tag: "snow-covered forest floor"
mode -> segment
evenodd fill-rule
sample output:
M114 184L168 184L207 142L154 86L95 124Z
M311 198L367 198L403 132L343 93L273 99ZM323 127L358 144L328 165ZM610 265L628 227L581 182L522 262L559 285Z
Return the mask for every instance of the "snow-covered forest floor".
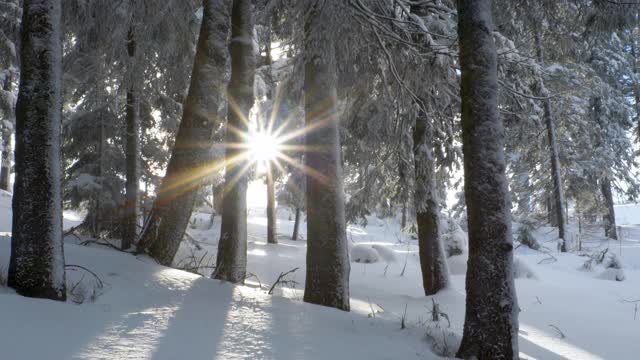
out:
M248 279L245 286L234 286L194 274L157 265L149 258L129 255L101 245L79 245L80 239L67 237L65 249L67 264L85 266L101 280L102 287L93 274L75 266L67 269L70 299L67 303L24 298L0 287L0 359L248 359L436 359L434 354L455 351L464 320L464 278L466 259L464 255L451 258L452 288L433 297L424 297L421 284L416 240L400 232L398 220L370 217L368 226L349 226L348 233L352 248L352 260L379 255L376 263L351 263L351 313L303 303L305 251L305 223L300 227L301 240L288 241L294 224L287 209L279 209L279 245L266 244L266 215L263 207L250 204L248 271L256 276ZM640 314L632 300L640 300L640 226L624 226L622 242L604 240L598 228L583 231L583 249L592 255L607 248L621 259L622 271L605 268L594 261L592 270L581 269L589 257L574 254L559 254L555 249L553 228L539 228L534 232L541 244L549 249L542 252L518 247L516 251L517 289L520 309L520 350L522 359L636 359L639 349ZM184 241L175 264L186 268L193 259L207 275L214 260L219 232L219 216L209 230L209 214L197 213L189 232L200 248ZM0 199L0 257L0 269L5 275L9 260L10 198L3 192ZM285 284L269 295L268 291L279 275L295 268L299 269L284 278ZM75 225L78 219L69 214L65 218L65 227ZM439 322L432 321L434 302L441 313ZM617 275L625 281L610 280Z

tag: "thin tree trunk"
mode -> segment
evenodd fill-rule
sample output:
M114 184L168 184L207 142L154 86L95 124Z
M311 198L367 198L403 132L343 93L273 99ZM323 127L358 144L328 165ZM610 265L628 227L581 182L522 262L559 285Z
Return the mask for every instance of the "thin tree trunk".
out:
M275 195L274 166L269 162L267 162L267 172L266 176L267 194L267 216L268 224L267 229L268 233L267 235L268 243L273 244L277 244L277 227L276 208ZM267 30L267 42L265 50L266 58L266 65L270 66L272 65L271 46L271 30L270 26ZM267 125L269 131L273 126L271 116L269 119L269 123ZM267 98L271 100L272 96L272 91L267 92ZM270 82L273 82L271 71L269 71L269 76Z
M126 190L124 212L124 227L121 248L125 250L131 247L134 243L137 236L138 208L139 168L139 128L140 124L139 117L139 102L137 88L135 59L136 47L136 40L133 25L130 25L127 42L128 54L131 66L129 70L129 81L126 98Z
M11 132L6 130L3 135L4 135L3 144L3 148L1 156L1 160L2 164L0 170L0 189L10 192L12 192L12 190L10 182L12 149Z
M601 189L604 200L607 210L605 226L605 236L616 240L618 239L617 234L615 214L613 194L612 192L611 181L606 175L601 182Z
M510 201L504 153L504 131L498 108L497 56L492 33L494 28L491 12L491 0L458 0L458 32L460 48L461 82L461 108L465 190L469 232L469 254L466 282L466 306L463 336L457 357L465 359L518 359L518 308L513 275L513 246L511 230Z
M422 113L417 117L413 135L414 147L415 189L414 196L418 234L419 253L424 291L426 295L432 295L447 287L449 283L448 267L445 253L440 236L439 210L435 177L435 161L431 147L432 133L426 117Z
M62 224L61 179L61 113L62 109L61 94L62 53L61 30L61 0L24 0L21 41L21 75L20 88L16 109L16 176L13 200L13 216L10 264L8 274L8 285L24 296L44 298L64 301L66 297Z
M301 212L300 208L296 208L295 212L295 216L293 232L291 239L294 240L298 240L299 230L299 226L301 214Z
M419 255L421 267L423 286L426 295L433 295L447 286L449 282L447 261L445 252L440 237L439 208L436 185L435 160L433 156L432 141L433 133L428 119L423 111L419 111L413 131L414 172L414 201L416 209L416 218L418 230ZM411 12L421 17L429 16L428 8L422 4L411 5ZM424 41L423 35L413 35L416 42Z
M637 44L634 40L631 45L631 51L633 59L633 72L636 77L633 87L633 94L635 101L635 120L637 131L636 137L640 142L640 82L636 80L640 77L640 70L638 66L638 49Z
M551 171L553 191L553 203L558 229L558 236L561 240L560 247L561 252L567 252L566 236L565 232L566 222L565 202L561 176L556 134L555 125L548 91L541 76L538 80L538 95L543 98L543 113L549 144ZM536 46L536 51L539 64L544 67L544 51L542 41L542 35L538 23L535 27L534 34Z
M305 141L308 148L322 148L327 150L306 153L304 160L308 169L306 173L307 229L306 279L304 297L305 302L328 306L347 311L350 309L349 294L349 278L350 268L346 230L342 177L336 83L337 83L335 51L332 24L338 4L338 0L310 0L306 5L304 50L305 62L304 92L305 96L305 122L307 127L314 130L306 134ZM325 125L316 128L318 122Z
M275 188L273 172L273 167L271 164L267 164L267 172L266 176L267 180L267 218L268 222L267 229L267 237L268 243L273 244L278 244L277 235L276 205L275 198Z
M246 170L248 166L248 162L246 158L246 150L236 147L228 147L225 154L225 189L221 222L221 232L218 247L216 268L213 274L213 278L236 283L243 283L246 276L247 241L247 207L246 202L247 180ZM229 49L231 56L231 78L228 88L229 108L225 140L227 144L243 144L245 140L243 134L247 132L247 120L254 103L254 93L255 57L252 38L253 30L253 22L252 5L250 0L234 0L231 15L232 31Z
M204 179L210 174L213 164L208 163L212 134L221 122L218 115L218 107L223 98L225 73L227 61L227 52L226 48L229 25L228 8L228 1L205 0L202 24L198 41L189 91L184 107L183 114L168 167L147 222L140 237L138 251L146 251L163 265L170 265L178 249L189 221L199 187Z
M405 229L406 225L407 217L407 208L406 204L403 204L402 210L401 221L401 229Z

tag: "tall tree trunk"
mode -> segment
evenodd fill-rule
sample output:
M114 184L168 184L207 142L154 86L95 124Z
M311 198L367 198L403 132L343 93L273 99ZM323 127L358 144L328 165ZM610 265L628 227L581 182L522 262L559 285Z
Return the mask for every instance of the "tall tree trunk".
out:
M247 207L246 202L247 180L246 172L248 165L246 150L236 146L226 148L225 159L225 191L223 201L223 210L221 220L221 232L218 247L216 268L213 274L213 278L236 283L244 282L246 275L247 241ZM232 29L231 40L229 48L231 56L231 79L228 87L229 107L225 143L242 145L245 141L250 110L254 103L254 81L256 60L254 52L252 36L253 32L253 22L252 5L250 0L234 0L231 15Z
M606 220L605 225L605 236L606 236L612 239L618 239L616 225L616 223L613 194L612 191L611 182L608 176L605 176L601 181L601 189L604 200L607 210L605 217Z
M301 212L300 208L296 208L295 212L295 216L293 232L291 239L292 240L298 240L299 234L299 226L300 222Z
M129 74L129 82L126 97L126 189L124 212L124 228L121 246L123 250L130 248L134 243L137 236L138 210L139 166L139 129L140 125L139 114L139 102L137 88L136 73L137 67L135 66L136 40L133 24L131 24L128 33L127 46L130 65Z
M2 162L0 170L0 189L10 192L12 192L10 181L11 167L12 150L11 131L5 131L3 135L3 148L0 161Z
M328 306L347 311L350 309L349 294L349 281L350 267L346 231L339 131L339 121L336 84L337 82L334 40L335 33L332 26L339 0L310 0L306 5L304 51L305 63L304 67L305 121L307 128L314 129L305 135L306 146L313 149L322 148L327 150L306 153L304 160L308 171L306 171L307 229L306 279L304 297L305 302Z
M506 166L504 155L504 131L498 108L497 57L492 33L494 29L491 12L491 0L458 0L458 32L460 48L461 82L461 107L465 194L467 209L469 233L469 256L466 280L466 309L463 336L457 357L465 359L518 359L518 308L513 275L513 246L511 230L510 198L505 170Z
M268 231L267 235L268 243L277 244L277 219L275 195L274 167L269 160L267 166L266 182L267 188L267 218L268 222L267 231ZM271 29L269 25L267 32L267 42L265 50L266 56L266 65L271 66L272 64L271 47ZM274 124L271 123L274 121L270 115L267 126L267 131L271 131ZM269 75L269 82L274 83L273 75L272 76L270 68ZM271 100L273 97L272 91L268 91L267 98Z
M557 140L554 120L548 91L545 86L541 75L538 79L538 95L543 98L543 115L545 123L549 145L553 194L553 203L558 229L558 236L561 240L560 245L561 252L566 252L567 250L565 227L566 227L566 220L565 203L557 144ZM540 66L544 66L544 51L540 24L535 24L534 35L536 46L536 53Z
M266 176L267 180L267 218L268 222L267 231L267 237L268 243L273 244L278 244L277 237L276 203L275 198L275 183L273 173L273 167L271 164L267 164L267 172Z
M227 51L226 47L229 26L228 1L204 0L203 18L198 41L188 96L184 104L183 114L168 167L150 214L140 237L138 251L146 251L163 265L171 265L183 237L194 205L198 190L203 180L210 174L213 163L208 163L213 131L221 124L218 114L219 104L223 101L225 72L227 61Z
M407 208L406 204L403 204L402 210L401 221L401 230L405 229L406 225L407 217Z
M433 154L431 141L433 134L425 114L421 113L417 118L413 134L414 147L415 189L414 198L416 209L416 216L418 232L419 255L422 273L423 287L426 295L432 295L447 287L449 283L448 267L445 253L440 236L439 213L435 175L435 161Z
M423 286L426 295L432 295L447 286L449 282L446 255L440 237L439 212L440 212L437 196L435 164L431 142L433 134L429 121L424 112L420 110L416 119L413 134L414 167L415 173L414 181L415 185L414 201L416 209L416 217L418 232L419 255L421 267ZM428 7L423 4L411 5L411 12L421 17L425 17L429 15ZM416 42L424 41L423 35L413 35Z
M633 59L633 72L636 77L633 87L633 94L635 101L635 116L634 120L636 124L637 139L640 143L640 81L637 80L640 76L640 70L638 66L639 57L638 50L638 46L636 41L634 40L631 45L631 51Z
M61 75L62 71L61 14L61 0L25 0L23 8L21 42L21 75L20 88L16 109L16 176L13 200L13 213L11 255L8 276L8 285L24 296L62 300L66 299L63 240L62 230L61 171Z

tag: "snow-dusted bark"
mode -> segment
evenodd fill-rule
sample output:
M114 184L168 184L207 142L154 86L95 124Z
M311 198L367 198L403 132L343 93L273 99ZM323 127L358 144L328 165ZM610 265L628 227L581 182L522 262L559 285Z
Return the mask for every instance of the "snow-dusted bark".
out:
M601 190L606 208L605 223L605 236L606 236L612 239L618 239L617 233L615 213L614 206L614 202L612 190L611 182L608 176L605 176L601 181Z
M295 215L293 231L292 235L291 240L298 240L299 228L300 220L301 216L301 212L300 208L296 208L295 211Z
M448 286L449 278L446 256L442 243L439 216L440 211L438 202L435 175L435 161L433 154L431 141L433 136L428 120L423 113L416 120L415 128L413 132L414 150L415 188L414 197L418 232L419 254L422 274L423 286L426 295L432 295Z
M339 130L339 117L337 105L336 76L336 60L332 25L339 0L310 0L306 3L304 51L304 63L305 122L308 128L313 129L305 137L306 147L314 149L320 148L324 150L305 153L305 164L310 170L306 172L307 232L306 282L304 296L305 302L328 306L348 311L350 307L349 296L349 279L350 267L347 244L343 192Z
M212 276L217 279L238 283L244 282L246 275L247 245L247 207L246 200L247 182L246 165L248 160L242 155L246 150L234 146L226 148L225 189L221 222L221 231L217 256L216 268ZM246 133L248 120L250 111L254 104L254 96L255 58L252 34L254 25L251 0L234 0L231 15L232 30L229 49L231 57L231 77L227 92L229 107L225 143L230 144L240 144L246 141L242 133Z
M221 122L218 116L218 108L223 98L227 57L227 42L229 23L227 1L205 0L202 24L198 41L188 96L184 104L183 116L176 137L173 151L161 186L151 212L140 237L139 251L146 251L162 264L170 266L185 232L202 179L209 174L208 165L212 134Z
M267 227L267 237L268 243L274 244L278 243L277 236L277 225L275 193L275 183L273 175L273 166L270 166L267 172L267 218L268 222Z
M126 160L126 191L122 240L121 249L127 249L133 245L137 236L138 204L139 176L139 158L140 154L139 137L140 122L139 115L139 99L136 69L134 65L137 45L135 35L134 26L130 25L127 41L127 45L130 67L128 76L129 80L126 96L126 150L125 154Z
M7 191L12 192L10 184L11 163L12 153L12 148L11 133L7 130L3 135L3 147L1 155L0 180L0 189Z
M66 300L62 224L61 179L61 72L62 68L61 19L61 0L25 0L23 9L21 59L21 79L16 111L16 178L14 190L11 254L7 283L21 295L59 300Z
M513 276L513 247L511 229L510 202L504 153L504 131L498 109L497 56L492 33L494 29L491 12L491 0L458 0L458 32L460 49L462 138L463 142L465 193L467 207L469 242L469 256L466 283L466 310L462 342L456 356L465 359L518 359L518 309Z
M557 139L554 120L548 91L545 86L544 81L541 76L538 79L538 95L543 98L543 115L548 138L552 181L553 206L558 228L558 236L560 240L560 249L563 253L567 251L565 230L566 226L566 218L565 203L560 166L557 143ZM535 29L536 54L540 65L544 66L544 51L542 43L542 35L538 24Z

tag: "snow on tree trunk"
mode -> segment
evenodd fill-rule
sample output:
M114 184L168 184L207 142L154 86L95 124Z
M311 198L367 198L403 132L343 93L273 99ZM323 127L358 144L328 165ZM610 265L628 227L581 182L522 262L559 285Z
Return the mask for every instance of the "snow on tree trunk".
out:
M267 180L267 218L268 222L267 229L267 237L268 243L273 244L278 244L277 237L276 211L275 192L275 184L273 176L273 166L270 164L268 164L267 172L266 176Z
M469 245L469 255L466 282L466 307L463 337L457 356L464 359L518 359L518 309L513 274L513 246L511 230L510 201L507 179L505 172L506 164L504 154L504 131L498 108L497 56L492 33L494 29L491 16L491 0L458 0L458 31L460 51L461 81L461 107L465 198L467 206Z
M163 265L171 265L185 232L195 201L198 190L203 180L210 172L209 158L212 134L221 122L218 115L218 108L223 98L225 73L227 61L227 52L226 48L229 24L227 1L205 0L203 16L196 52L189 91L184 106L183 114L167 170L148 219L141 235L138 251L146 251Z
M614 239L618 240L616 224L613 195L612 191L611 182L608 176L605 176L601 181L601 189L604 200L606 206L605 225L605 236Z
M304 51L304 66L305 122L307 127L314 130L305 135L306 146L312 149L321 148L325 151L313 151L305 154L307 215L307 236L306 279L304 297L305 302L328 306L347 311L350 309L349 294L349 280L350 268L346 232L342 171L340 162L341 152L339 133L339 117L337 103L335 50L332 25L337 7L337 0L311 0L306 4Z
M60 0L24 0L21 42L21 78L16 110L16 175L13 200L13 214L11 252L8 280L8 284L20 294L26 296L62 300L66 299L62 226L61 177L61 87L62 81L61 4Z
M449 283L449 279L447 261L440 234L439 210L435 176L435 160L433 156L431 140L433 135L427 117L421 112L417 118L413 133L414 149L415 187L414 198L416 209L416 216L418 232L419 255L422 273L423 287L426 295L432 295L447 287Z
M299 232L299 226L301 214L301 212L300 208L296 208L295 211L295 216L293 232L291 239L292 240L298 240Z
M234 146L226 148L225 159L225 189L221 222L221 232L218 247L216 268L213 274L213 278L236 283L244 282L246 275L247 245L247 206L246 201L248 160L245 149L240 146ZM234 0L231 15L232 31L229 49L231 56L231 77L227 92L229 105L225 143L240 145L244 144L248 126L249 113L254 104L254 95L255 57L253 45L253 12L251 0Z
M564 192L562 185L562 179L560 171L560 166L554 120L548 91L545 86L542 76L538 77L538 95L543 98L543 116L546 128L549 145L553 194L553 207L558 229L558 236L560 240L560 249L562 253L567 251L565 228L566 226L566 218ZM544 66L544 51L542 43L542 35L538 24L534 31L534 35L536 46L536 53L540 66Z
M1 156L0 181L0 189L10 192L12 192L10 181L12 149L11 135L11 131L5 131L3 135L3 148Z
M139 172L139 155L140 151L139 140L139 130L140 126L139 113L139 102L137 90L136 71L136 66L134 65L136 52L136 40L133 25L130 25L127 42L127 49L130 62L129 77L129 82L126 97L126 151L125 155L126 159L126 193L124 211L124 228L121 246L123 250L131 247L134 243L137 236L138 204Z

